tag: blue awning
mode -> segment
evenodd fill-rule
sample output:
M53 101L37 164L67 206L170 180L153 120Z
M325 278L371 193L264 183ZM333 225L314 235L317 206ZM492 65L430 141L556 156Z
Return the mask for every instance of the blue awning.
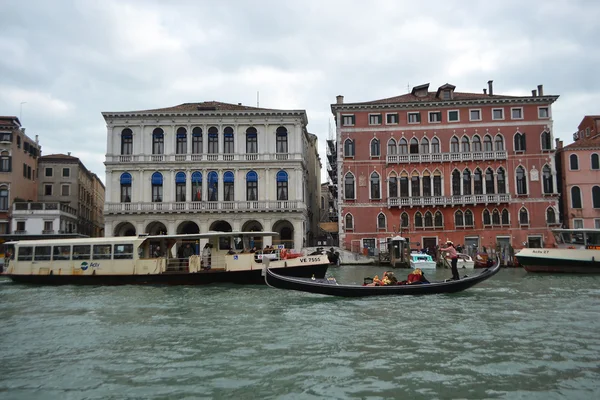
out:
M120 183L123 185L130 185L132 182L132 177L130 173L125 172L125 173L122 174L120 178Z
M202 176L201 172L195 171L197 172L193 172L191 177L192 183L201 183L202 181Z
M233 137L233 133L224 133L224 137L228 137L229 138Z
M287 182L288 180L288 174L284 171L280 171L277 173L276 180L278 182Z
M187 134L186 136L186 133L177 133L177 138L186 138Z
M225 183L233 183L234 181L234 174L230 171L226 171L223 177L224 184Z
M186 183L186 174L183 172L178 172L176 175L175 179L176 183Z
M161 173L157 172L154 172L151 179L151 183L154 185L162 185L163 183L163 177Z
M257 182L258 180L258 176L256 172L254 171L249 171L247 174L246 178L247 182Z

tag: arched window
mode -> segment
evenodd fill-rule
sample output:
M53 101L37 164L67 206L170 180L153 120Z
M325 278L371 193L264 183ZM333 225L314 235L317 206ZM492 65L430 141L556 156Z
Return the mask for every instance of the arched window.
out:
M388 178L388 197L393 198L398 197L398 181L397 176L395 172L391 172Z
M217 128L213 126L208 129L208 154L218 154L219 150L218 141L218 130ZM209 187L210 189L210 184Z
M401 227L404 228L408 228L409 224L409 217L407 213L405 212L404 211L401 215Z
M461 193L461 182L460 184L461 179L461 175L459 171L455 169L452 173L452 194L455 196L459 196Z
M157 172L156 172L151 176L152 192L152 202L162 202L163 200L163 177L161 173Z
M355 199L355 181L354 176L352 173L348 172L345 176L344 181L344 198L347 199Z
M544 193L549 194L554 193L553 182L553 178L551 170L549 166L545 165L542 170L543 178L543 187Z
M433 176L433 195L436 196L442 196L442 178L441 173L439 170L435 170Z
M429 154L430 151L429 146L429 141L428 139L424 137L421 141L421 153L424 154Z
M202 173L198 171L194 171L191 176L192 190L192 201L201 201L202 199Z
M493 151L492 139L490 135L485 135L484 138L483 144L485 153L486 152L490 152Z
M552 148L552 143L551 136L550 132L546 131L545 131L541 133L541 146L542 150L551 150Z
M495 193L494 182L494 174L492 169L488 168L486 171L485 178L485 182L486 194L493 194Z
M501 224L500 215L498 209L494 209L492 213L492 224L497 226Z
M288 200L288 174L284 171L279 171L277 174L276 178L277 184L277 200L283 201Z
M393 155L397 154L397 145L395 140L394 139L390 139L387 144L387 154L389 155Z
M378 173L374 172L373 172L370 177L370 181L371 199L379 199L381 198L380 187L380 177Z
M429 211L427 211L424 216L424 223L425 227L433 227L433 216L431 212Z
M276 152L279 153L288 153L288 132L286 128L281 126L277 128L276 133Z
M253 127L249 127L246 131L246 153L249 154L254 154L258 153L257 128Z
M422 196L425 197L430 197L432 194L432 189L430 172L426 169L424 172L423 170L422 187Z
M431 153L436 154L440 153L440 143L438 138L437 137L433 137L431 141Z
M474 135L472 139L472 142L473 152L481 152L482 150L482 146L480 137L478 135Z
M474 220L472 211L468 210L466 210L464 214L464 222L465 226L470 227L474 226Z
M186 154L187 152L187 130L183 127L181 127L177 129L176 136L176 154Z
M450 151L453 153L458 153L460 150L459 139L455 136L454 135L451 139L450 144Z
M468 137L464 136L463 136L461 140L461 151L465 153L469 153L471 151L470 147L470 143Z
M348 230L353 230L354 228L354 223L352 214L348 213L345 217L345 229Z
M488 226L491 225L491 215L489 211L490 210L484 209L483 214L483 222L484 226Z
M501 166L497 171L497 193L500 194L506 194L507 192L506 185L505 172L504 170Z
M127 128L126 128L122 130L121 135L121 154L124 155L131 155L133 152L133 134L131 129Z
M483 194L483 178L482 171L478 168L474 171L473 178L474 194L479 195Z
M208 201L218 201L218 175L216 171L212 171L207 174L208 191Z
M594 170L599 170L600 168L600 159L598 154L597 153L593 153L591 156L591 169Z
M355 148L354 141L348 138L344 142L344 156L347 157L354 157L355 155Z
M458 227L463 227L464 225L464 218L463 213L461 210L457 210L455 213L454 218L455 216L455 226Z
M224 201L234 201L234 175L232 171L226 171L223 176L224 196Z
M408 154L408 146L407 142L405 138L401 138L399 142L399 154L404 155Z
M416 171L412 173L411 180L411 196L414 197L419 197L421 196L420 185L420 178L418 172L416 172Z
M202 129L199 127L194 127L192 131L192 154L202 154L203 150L203 140Z
M498 151L504 151L505 149L503 136L499 134L495 136L495 150Z
M258 174L254 171L249 171L246 175L246 186L247 201L258 201Z
M153 140L152 145L152 154L161 155L159 154L164 154L164 131L160 128L155 128L153 131L153 137L152 135Z
M378 139L377 138L373 138L370 145L371 157L379 157L380 155L380 143Z
M441 212L437 210L434 216L434 226L440 228L438 227L443 227L443 216Z
M120 189L121 187L120 193L121 203L130 203L132 196L132 177L130 173L124 172L120 177Z
M175 176L176 198L176 202L185 202L186 200L186 176L185 172L179 171Z
M406 172L402 172L400 178L400 197L408 197L409 195L409 190L408 175Z
M571 154L569 158L570 162L570 170L579 170L578 162L578 158L577 154Z
M552 207L548 207L546 211L546 220L547 224L556 224L556 214L553 208Z
M517 151L525 151L526 149L526 145L525 134L523 133L517 132L514 137L514 150Z
M600 186L594 186L592 189L592 196L593 204L593 208L600 208Z
M463 178L463 194L466 195L470 195L472 194L471 189L471 172L467 169L465 169L462 174Z
M377 218L377 225L378 229L386 229L386 218L384 214L380 212Z
M410 140L410 154L418 154L419 152L419 144L418 140L414 137Z
M522 207L519 212L519 223L522 225L528 225L529 223L529 217L528 212L526 208Z
M506 226L510 224L510 219L509 212L507 209L503 209L501 216L501 224Z
M224 149L223 153L226 154L230 154L234 153L234 133L233 128L228 126L224 128Z
M0 189L0 210L8 210L9 206L9 191L7 186L1 186Z
M423 218L421 213L420 212L416 212L415 215L415 227L423 227Z
M516 170L517 188L517 194L527 194L527 181L526 172L525 170L522 166L518 166Z
M583 208L582 205L582 201L580 188L577 186L573 186L571 189L571 207L574 208L579 209Z

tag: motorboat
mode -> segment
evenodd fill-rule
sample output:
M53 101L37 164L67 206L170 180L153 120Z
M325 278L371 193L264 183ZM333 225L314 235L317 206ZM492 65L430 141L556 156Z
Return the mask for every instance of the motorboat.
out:
M410 266L413 270L418 268L427 270L436 268L436 263L430 255L421 253L410 253Z

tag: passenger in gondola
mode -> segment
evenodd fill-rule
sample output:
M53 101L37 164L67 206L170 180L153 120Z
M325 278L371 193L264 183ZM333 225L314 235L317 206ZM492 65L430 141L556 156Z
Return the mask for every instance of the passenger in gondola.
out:
M232 249L230 248L227 253L229 255L233 255L237 253Z
M257 250L256 246L253 246L251 250L250 249L250 253L255 253Z
M384 273L382 283L387 286L388 285L395 285L399 282L398 281L393 272L389 271L385 272Z

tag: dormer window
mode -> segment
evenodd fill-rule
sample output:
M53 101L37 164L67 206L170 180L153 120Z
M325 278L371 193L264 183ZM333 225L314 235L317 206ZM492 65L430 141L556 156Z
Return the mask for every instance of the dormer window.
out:
M428 96L428 92L429 84L428 82L427 84L425 84L413 87L411 94L417 97L423 98Z
M453 99L453 95L455 88L455 86L447 83L438 88L436 95L437 98L444 100L451 100Z
M451 98L451 91L449 90L445 90L441 93L443 93L443 100L450 100Z

